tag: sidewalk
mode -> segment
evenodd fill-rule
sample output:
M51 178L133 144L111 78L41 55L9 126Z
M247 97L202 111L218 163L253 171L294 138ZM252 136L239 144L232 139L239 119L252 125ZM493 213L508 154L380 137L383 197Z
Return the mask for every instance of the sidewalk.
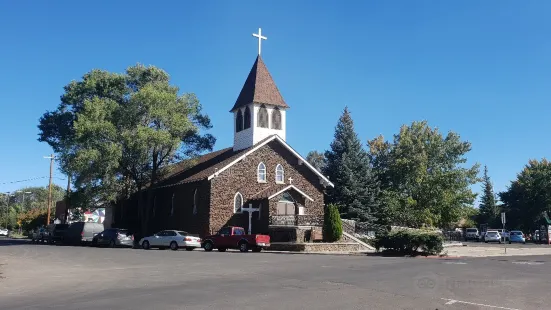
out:
M462 247L450 247L444 249L443 253L447 253L448 256L475 257L505 256L518 256L541 255L551 255L551 247L541 248L507 248L505 254L505 246L501 247L473 247L466 246Z

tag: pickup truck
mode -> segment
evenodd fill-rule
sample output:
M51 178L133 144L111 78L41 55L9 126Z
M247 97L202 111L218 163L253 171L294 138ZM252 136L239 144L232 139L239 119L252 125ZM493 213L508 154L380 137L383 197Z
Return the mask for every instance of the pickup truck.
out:
M262 249L270 246L270 237L267 235L256 234L246 235L243 227L236 227L231 226L222 228L216 235L206 236L203 240L202 246L205 251L209 252L216 248L217 248L219 252L223 252L227 249L238 249L242 252L246 252L250 249L254 252L260 252Z

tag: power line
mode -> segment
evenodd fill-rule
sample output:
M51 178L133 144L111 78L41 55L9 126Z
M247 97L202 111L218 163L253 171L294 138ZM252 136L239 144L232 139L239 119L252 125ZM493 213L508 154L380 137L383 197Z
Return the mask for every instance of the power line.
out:
M31 181L42 179L49 178L49 176L41 176L43 177L38 177L21 180L13 181L6 182L0 183L0 185L4 185L9 184L19 183ZM67 180L64 178L56 177L52 177L59 180Z

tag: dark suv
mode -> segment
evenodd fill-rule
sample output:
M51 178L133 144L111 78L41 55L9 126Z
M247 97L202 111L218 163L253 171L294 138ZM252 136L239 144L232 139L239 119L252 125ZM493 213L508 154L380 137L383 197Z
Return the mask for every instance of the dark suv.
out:
M133 246L133 239L134 241L133 235L129 233L127 229L114 228L110 228L103 231L95 236L92 241L92 246L103 246L116 247L120 246L131 247Z
M48 243L51 244L62 242L64 238L64 235L69 226L68 224L53 224L48 226Z

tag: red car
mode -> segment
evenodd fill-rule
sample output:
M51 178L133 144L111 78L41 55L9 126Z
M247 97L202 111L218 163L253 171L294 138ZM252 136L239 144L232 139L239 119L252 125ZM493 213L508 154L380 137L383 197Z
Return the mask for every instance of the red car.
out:
M222 228L217 234L204 237L202 246L204 250L209 252L216 248L217 248L219 252L223 252L227 249L238 249L242 252L246 252L250 249L254 252L260 252L262 249L270 246L270 237L267 235L256 234L246 235L243 227L233 227L231 226Z

